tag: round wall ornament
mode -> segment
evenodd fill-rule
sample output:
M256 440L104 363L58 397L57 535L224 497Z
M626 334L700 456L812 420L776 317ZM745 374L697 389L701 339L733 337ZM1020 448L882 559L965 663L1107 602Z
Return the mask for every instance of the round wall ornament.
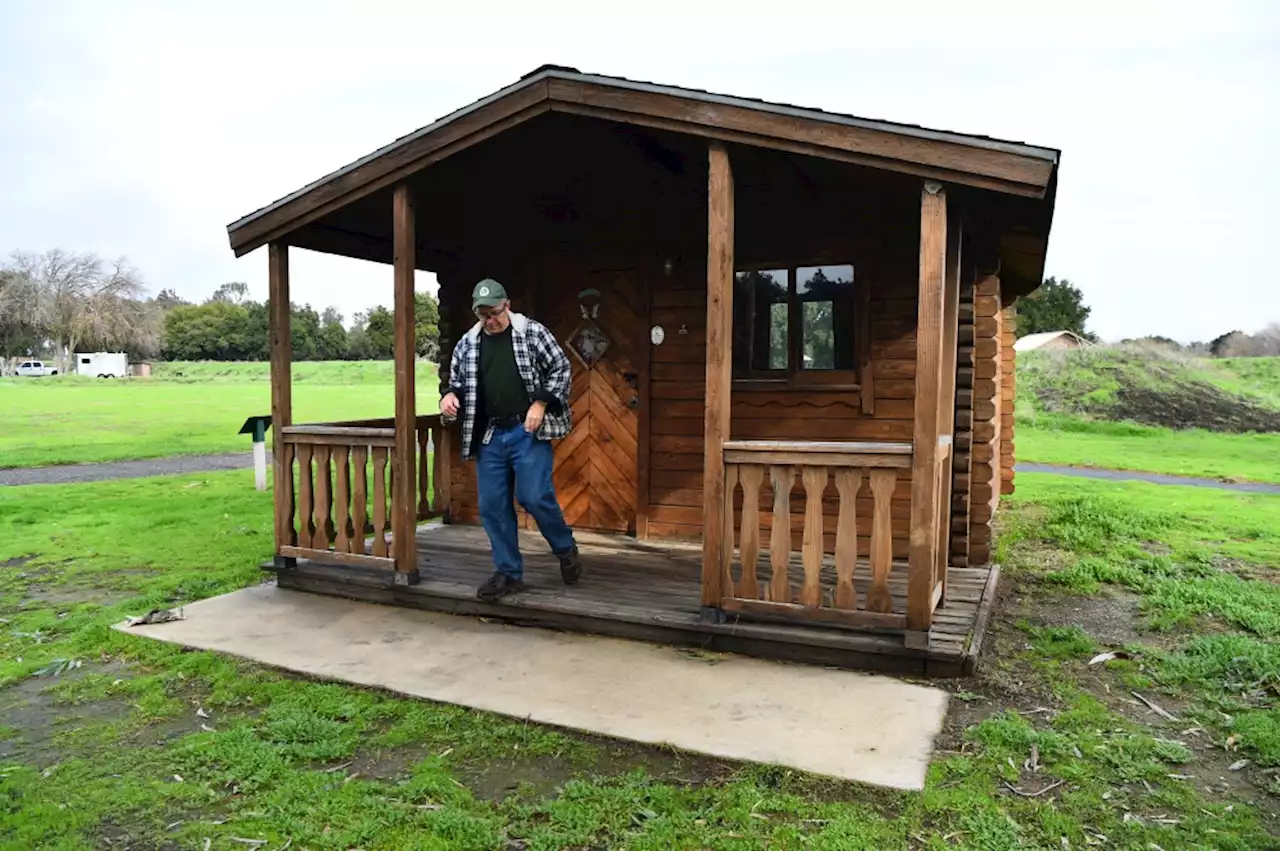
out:
M651 328L650 337L653 345L660 345L664 342L665 336L665 332L662 326L656 325Z

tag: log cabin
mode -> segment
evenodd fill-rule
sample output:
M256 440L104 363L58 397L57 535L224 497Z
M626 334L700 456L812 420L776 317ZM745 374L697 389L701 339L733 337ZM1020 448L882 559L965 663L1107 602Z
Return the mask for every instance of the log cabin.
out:
M1050 148L546 66L234 222L227 229L236 257L266 246L269 277L276 575L283 587L524 623L849 667L943 676L972 672L996 588L992 523L1001 496L1013 491L1013 303L1041 282L1061 152ZM417 269L434 273L439 284L441 371L446 377L453 345L475 322L469 298L474 282L489 276L503 283L517 308L552 329L572 359L572 432L555 446L555 484L564 512L579 538L586 570L582 584L566 589L536 532L523 532L529 590L492 604L475 599L475 586L491 570L472 464L462 462L458 437L433 414L441 387L415 387L414 284ZM292 421L289 256L296 248L389 264L395 315L395 417L376 421L349 410L322 424Z

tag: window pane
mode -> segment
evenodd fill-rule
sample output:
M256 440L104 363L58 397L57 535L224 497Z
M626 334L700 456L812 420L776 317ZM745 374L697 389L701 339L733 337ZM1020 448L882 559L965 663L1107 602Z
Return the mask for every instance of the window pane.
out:
M802 368L812 370L855 369L853 338L855 324L853 312L854 304L853 269L851 265L804 267L797 269L797 294L801 304Z
M788 288L786 270L762 270L735 273L734 312L734 344L733 361L735 373L785 370L787 366L788 329L787 314Z

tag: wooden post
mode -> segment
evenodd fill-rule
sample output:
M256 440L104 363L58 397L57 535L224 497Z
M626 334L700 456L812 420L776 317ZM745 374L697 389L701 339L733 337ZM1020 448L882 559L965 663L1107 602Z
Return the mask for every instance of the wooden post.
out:
M916 368L915 389L907 615L908 646L927 646L932 613L932 597L937 560L939 510L940 404L943 361L942 357L947 229L946 192L940 184L926 180L921 195L921 211Z
M392 499L392 528L396 584L409 585L418 582L416 536L416 504L417 500L415 455L416 443L414 281L416 264L414 209L409 186L403 183L396 186L393 198L395 415L395 462Z
M281 547L298 545L293 520L294 506L294 488L292 466L292 446L283 441L283 428L292 425L291 366L292 353L288 245L273 241L268 247L269 279L269 345L273 439L273 503L276 555L274 559L277 567L292 567L297 564L295 559L278 555Z
M952 471L954 466L957 389L957 374L962 228L955 204L949 207L943 308L942 383L940 397L941 434L949 438L947 457L940 459L938 506L939 513L936 581L941 587L939 605L943 605L946 599L947 573L950 560L952 489Z
M704 531L701 600L704 616L717 619L722 596L721 581L732 553L732 541L724 540L725 516L725 472L722 444L729 438L732 352L732 311L734 260L734 184L727 150L722 143L713 141L709 148L706 358L706 380L703 496L704 500L703 527Z

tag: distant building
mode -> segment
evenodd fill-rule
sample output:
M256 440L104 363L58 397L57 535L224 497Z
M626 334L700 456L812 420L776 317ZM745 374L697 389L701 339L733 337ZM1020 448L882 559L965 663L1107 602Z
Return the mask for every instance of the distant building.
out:
M1016 340L1013 348L1018 352L1036 350L1056 350L1073 349L1092 344L1079 335L1067 330L1037 333L1027 335Z

